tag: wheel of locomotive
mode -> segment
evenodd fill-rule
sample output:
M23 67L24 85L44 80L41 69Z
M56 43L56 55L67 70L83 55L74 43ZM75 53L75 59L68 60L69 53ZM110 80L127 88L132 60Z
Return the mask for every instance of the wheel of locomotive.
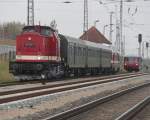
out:
M44 71L41 75L42 79L47 80L53 79L52 78L52 76L50 72L48 71Z
M52 79L52 75L50 71L49 73L47 70L46 77L48 80Z
M21 82L26 82L28 80L24 77L20 77L17 79Z
M59 79L62 78L63 75L58 75L53 78Z
M25 80L21 78L18 80L21 82L25 82Z
M70 77L70 72L67 71L67 69L64 73L63 77Z

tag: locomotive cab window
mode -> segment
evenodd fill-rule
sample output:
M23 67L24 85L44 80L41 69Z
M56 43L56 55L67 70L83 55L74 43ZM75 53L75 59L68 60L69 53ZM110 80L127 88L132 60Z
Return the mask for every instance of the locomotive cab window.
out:
M35 27L31 26L26 26L28 27L24 27L22 32L24 33L27 32L39 32L37 31L36 31Z
M51 30L46 28L42 28L41 31L41 35L50 36L52 36L53 35Z
M53 34L52 35L53 31L50 27L40 26L27 26L23 28L23 33L28 32L36 32L42 34L40 35L48 36L52 36Z

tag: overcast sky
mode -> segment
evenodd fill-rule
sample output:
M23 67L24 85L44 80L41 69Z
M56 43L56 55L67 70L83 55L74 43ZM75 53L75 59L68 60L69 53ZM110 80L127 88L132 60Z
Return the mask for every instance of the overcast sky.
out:
M83 1L85 0L69 0L73 2L70 4L66 4L62 2L66 1L70 1L68 0L35 0L35 23L39 24L39 20L42 25L49 25L52 20L55 19L57 23L57 28L59 32L69 36L78 37L82 34L83 28ZM140 33L144 34L143 35L143 40L146 41L150 41L150 1L138 0L134 0L137 2L124 2L123 16L124 26L124 30L123 35L125 35L126 47L126 54L137 54L138 48L137 35ZM94 21L98 19L100 22L96 24L97 29L101 31L103 34L103 26L107 24L109 24L109 20L110 12L114 10L115 14L113 14L113 24L116 24L116 16L119 16L119 2L116 2L110 3L109 0L101 0L102 2L107 4L99 4L98 0L89 0L89 27L90 27L94 25ZM19 21L23 23L26 23L27 19L27 0L0 0L0 21L1 23L11 21ZM105 32L106 32L106 37L109 38L109 28L107 28ZM113 43L115 40L115 33L114 31L113 34ZM115 9L116 7L114 6L117 6L117 13ZM115 32L115 27L115 25L113 28ZM119 0L115 0L113 1L117 1Z

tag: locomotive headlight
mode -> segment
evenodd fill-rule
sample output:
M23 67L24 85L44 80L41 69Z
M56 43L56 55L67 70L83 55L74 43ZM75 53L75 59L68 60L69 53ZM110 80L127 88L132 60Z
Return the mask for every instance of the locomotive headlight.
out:
M38 56L38 60L41 60L41 58L42 57Z
M28 37L28 40L31 40L31 37Z

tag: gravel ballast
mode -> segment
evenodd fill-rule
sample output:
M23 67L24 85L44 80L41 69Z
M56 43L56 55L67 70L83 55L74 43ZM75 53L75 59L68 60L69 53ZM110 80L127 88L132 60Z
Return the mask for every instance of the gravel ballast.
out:
M74 117L70 119L66 119L69 120L114 120L125 112L127 111L138 103L140 102L148 96L150 95L150 86L147 86L131 92L119 97L107 102L100 105L86 112L82 113L81 114ZM144 119L139 119L142 120Z
M77 89L64 92L60 92L55 94L47 95L19 101L13 102L6 104L0 105L0 118L3 120L7 120L11 119L16 120L28 120L33 119L37 120L47 116L49 115L53 115L60 112L67 110L74 107L88 102L101 97L111 94L111 93L119 91L125 89L144 83L149 82L149 75L144 75L146 76L141 76L137 78L130 78L126 80L119 81L110 83L105 83L100 85L96 85L84 88ZM9 113L9 117L8 115Z

